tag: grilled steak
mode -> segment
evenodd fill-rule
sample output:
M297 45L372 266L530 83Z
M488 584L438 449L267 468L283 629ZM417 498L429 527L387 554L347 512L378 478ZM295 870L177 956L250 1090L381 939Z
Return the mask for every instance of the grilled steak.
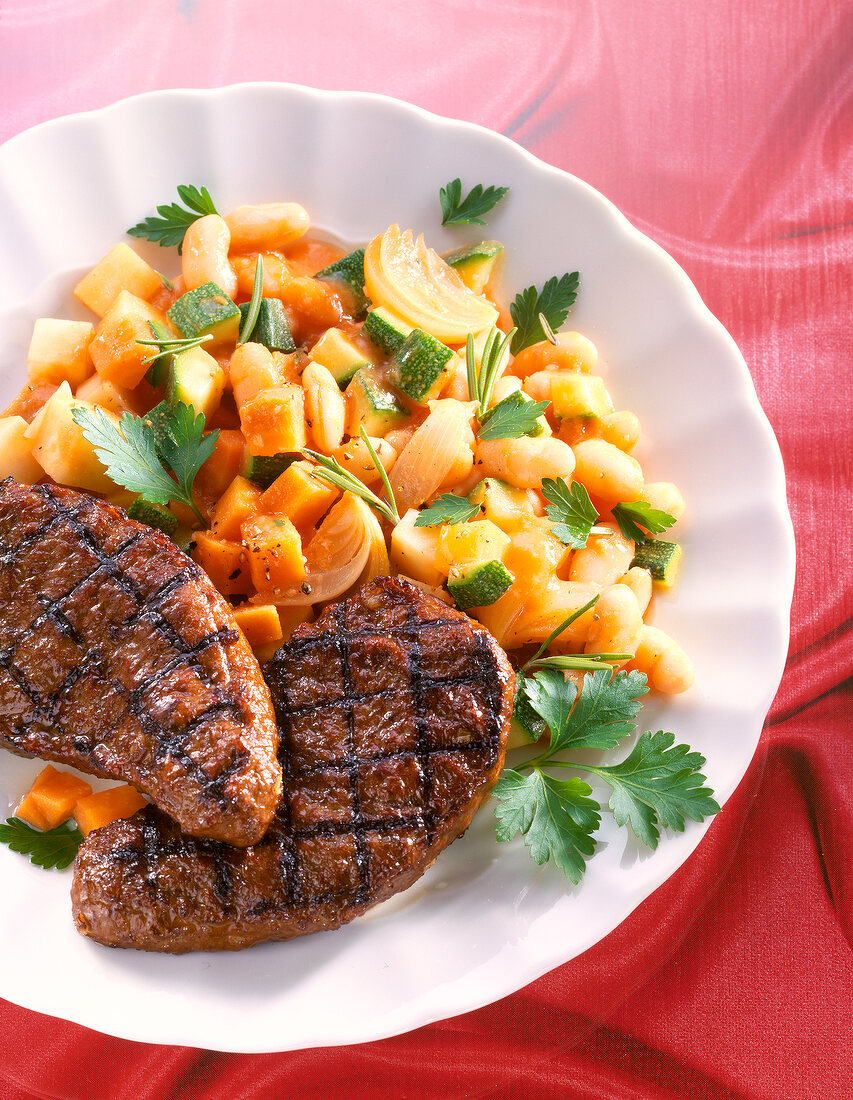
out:
M282 805L262 842L243 850L187 837L153 807L91 833L78 852L72 892L77 929L105 944L171 952L243 948L264 940L280 940L340 926L419 878L441 850L465 830L501 770L512 701L513 675L505 655L482 627L406 582L386 577L373 581L352 598L328 608L314 624L302 626L265 668L279 723L284 780Z
M15 753L65 762L92 774L130 781L189 832L246 846L261 838L277 807L281 777L276 755L278 740L272 704L258 665L225 604L203 572L164 535L127 518L123 511L76 491L44 485L28 487L8 479L0 484L0 743Z

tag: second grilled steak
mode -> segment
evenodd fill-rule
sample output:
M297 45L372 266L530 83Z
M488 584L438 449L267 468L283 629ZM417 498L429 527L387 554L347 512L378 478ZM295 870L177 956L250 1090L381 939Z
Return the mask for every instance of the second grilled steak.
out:
M253 654L235 626L229 609L200 568L162 534L129 519L123 511L73 490L43 485L29 487L8 479L0 484L0 744L16 753L64 762L90 773L129 781L179 822L184 831L245 846L259 840L271 820L279 798L281 775L276 755L278 739L270 697Z
M187 838L152 808L91 833L79 851L71 894L78 930L108 945L174 952L234 949L338 927L419 878L441 850L464 831L501 772L512 703L513 675L505 655L482 627L406 582L380 577L350 599L327 609L315 624L300 627L265 669L279 720L284 781L282 805L266 837L245 851Z

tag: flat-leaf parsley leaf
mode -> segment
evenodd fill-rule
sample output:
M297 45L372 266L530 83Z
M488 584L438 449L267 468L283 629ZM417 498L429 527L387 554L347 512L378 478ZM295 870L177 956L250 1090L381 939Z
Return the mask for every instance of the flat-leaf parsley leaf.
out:
M193 185L177 185L177 191L180 199L186 206L174 203L160 205L156 207L158 217L150 216L126 230L129 235L158 243L164 247L177 246L180 253L187 228L199 218L206 215L219 213L206 187L197 188Z
M540 315L544 316L552 333L559 329L566 319L570 308L576 300L579 282L579 272L575 272L554 276L547 280L539 292L535 286L528 287L517 295L510 307L510 312L517 331L512 342L511 351L514 356L525 348L546 339L546 333L541 323Z
M0 842L7 844L12 851L29 856L32 863L43 868L62 870L71 864L83 839L82 833L77 828L70 828L64 825L42 832L34 829L19 818L6 818L5 824L0 824Z
M465 522L472 519L479 512L479 506L471 503L466 498L450 493L445 493L440 496L428 507L422 510L415 521L414 526L419 527L433 527L444 523L453 524Z
M460 178L456 178L440 189L440 200L442 212L442 225L474 224L481 225L486 224L482 216L492 210L497 203L508 193L509 188L490 186L484 189L482 184L475 185L463 200L462 195L462 187Z
M658 534L675 524L677 518L662 510L654 508L644 501L618 503L611 511L624 537L638 542L646 541L647 533Z

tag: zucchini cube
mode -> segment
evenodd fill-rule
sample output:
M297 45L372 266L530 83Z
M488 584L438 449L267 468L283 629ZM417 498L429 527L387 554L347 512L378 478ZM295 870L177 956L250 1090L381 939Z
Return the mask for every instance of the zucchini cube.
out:
M421 329L414 329L406 338L394 354L389 364L388 375L390 381L416 402L424 403L436 396L444 381L449 364L453 357L451 349Z
M211 345L220 345L238 340L241 318L240 309L216 283L208 282L186 292L171 307L167 312L168 317L185 337L212 336Z

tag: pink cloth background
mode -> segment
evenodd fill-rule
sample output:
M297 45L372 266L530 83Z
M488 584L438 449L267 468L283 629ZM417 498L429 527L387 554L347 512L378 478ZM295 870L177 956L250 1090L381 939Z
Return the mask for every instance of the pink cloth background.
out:
M379 91L504 132L542 158L589 181L676 258L741 347L784 454L799 558L789 663L753 767L692 860L617 930L589 952L494 1006L393 1039L353 1048L260 1056L236 1056L125 1043L0 1002L0 1098L261 1098L281 1096L664 1098L782 1100L853 1096L853 868L853 731L851 727L851 385L853 293L853 8L847 0L711 0L692 6L669 0L376 0L370 5L321 0L309 4L212 0L0 0L0 139L67 112L91 109L144 90L274 79L322 87Z

